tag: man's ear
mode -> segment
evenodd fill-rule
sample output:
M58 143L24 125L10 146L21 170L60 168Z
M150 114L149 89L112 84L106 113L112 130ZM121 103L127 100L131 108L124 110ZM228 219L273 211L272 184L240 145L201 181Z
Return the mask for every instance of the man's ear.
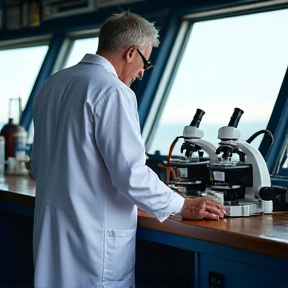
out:
M125 58L127 64L131 63L134 60L136 48L133 46L132 46L126 50L125 56L126 60Z

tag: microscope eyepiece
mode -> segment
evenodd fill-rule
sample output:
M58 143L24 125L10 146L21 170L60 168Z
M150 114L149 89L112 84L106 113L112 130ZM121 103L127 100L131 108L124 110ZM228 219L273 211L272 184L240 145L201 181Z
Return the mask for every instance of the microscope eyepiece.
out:
M194 126L198 128L199 128L199 126L203 116L206 113L203 110L199 109L197 109L193 119L190 124L190 126Z
M244 111L238 108L235 108L233 114L230 119L230 121L228 125L228 126L232 127L237 128L239 121L241 117L244 112Z

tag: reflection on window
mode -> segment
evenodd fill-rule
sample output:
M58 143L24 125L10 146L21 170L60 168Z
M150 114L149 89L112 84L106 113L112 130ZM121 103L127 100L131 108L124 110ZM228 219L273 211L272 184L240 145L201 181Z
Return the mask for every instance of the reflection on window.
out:
M288 176L287 170L288 172L288 153L287 146L286 144L286 148L283 152L283 158L280 160L283 160L279 163L280 165L278 174L284 176L288 177L286 176Z
M0 111L0 129L8 122L8 118L14 115L9 115L9 112L13 113L17 110L13 109L19 104L18 99L21 98L22 110L24 109L40 68L47 52L49 46L45 45L43 46L31 47L25 48L4 50L0 51L0 96L1 100ZM14 119L15 124L19 124L19 119Z
M287 178L288 176L288 130L286 133L285 141L284 139L283 145L281 149L281 153L280 156L279 161L277 161L272 173L273 176L278 175L278 176Z
M217 146L219 141L217 137L219 128L228 125L231 116L236 106L244 111L238 126L241 133L240 140L247 140L253 133L266 128L286 70L288 61L288 39L287 35L288 19L288 10L275 11L208 21L198 22L192 26L188 41L167 99L164 109L157 126L155 136L147 150L152 154L158 149L162 154L167 155L171 144L175 137L183 135L184 126L189 125L195 113L197 108L204 110L205 114L199 127L204 133L203 139L208 141ZM251 144L258 148L263 135L256 138ZM180 154L180 144L174 148L175 154Z
M78 39L73 42L73 45L71 51L67 60L63 68L69 67L76 64L81 61L81 60L86 53L95 54L98 47L98 37L94 37L90 38Z

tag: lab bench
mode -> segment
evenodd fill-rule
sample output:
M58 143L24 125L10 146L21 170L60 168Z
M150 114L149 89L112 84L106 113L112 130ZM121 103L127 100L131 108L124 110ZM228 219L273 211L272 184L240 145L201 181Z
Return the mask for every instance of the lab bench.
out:
M270 214L238 218L228 218L219 221L203 220L198 221L184 220L177 216L173 216L161 223L153 217L139 210L138 217L136 271L135 275L137 288L154 288L223 287L254 287L288 287L288 214L280 212ZM32 287L33 268L32 257L32 238L35 185L35 181L27 176L6 176L0 185L0 287Z

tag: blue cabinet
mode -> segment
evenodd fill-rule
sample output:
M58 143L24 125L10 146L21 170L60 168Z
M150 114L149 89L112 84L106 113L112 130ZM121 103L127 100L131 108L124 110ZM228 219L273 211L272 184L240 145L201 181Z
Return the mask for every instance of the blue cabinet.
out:
M199 287L213 287L211 283L215 283L215 287L250 288L281 288L288 287L287 266L287 262L285 267L281 267L281 263L279 263L270 257L259 260L259 264L250 264L249 260L252 255L246 259L246 262L240 261L237 258L233 259L233 255L226 255L232 260L213 256L201 252L200 258L199 281ZM221 276L219 282L217 282L217 275ZM211 282L213 275L215 282ZM287 272L283 271L286 267ZM256 254L253 258L257 258Z
M213 243L150 229L138 227L137 238L155 243L164 247L165 253L161 253L161 260L157 263L156 268L152 265L146 264L147 269L158 269L157 280L162 276L162 286L154 286L154 278L150 278L150 288L158 287L169 288L173 287L218 288L283 288L288 287L288 260L247 251ZM159 257L159 246L154 247L144 243L137 249L136 267L144 267L142 255L146 252L146 257L150 257L150 263L155 263L154 258ZM145 285L141 286L141 279L145 270L141 269L136 276L140 288L149 287ZM171 274L173 274L173 279L179 279L178 286L171 286L168 281ZM166 267L166 274L161 271L162 267ZM168 262L170 266L166 266ZM179 285L183 282L185 284ZM149 277L149 274L145 276Z

